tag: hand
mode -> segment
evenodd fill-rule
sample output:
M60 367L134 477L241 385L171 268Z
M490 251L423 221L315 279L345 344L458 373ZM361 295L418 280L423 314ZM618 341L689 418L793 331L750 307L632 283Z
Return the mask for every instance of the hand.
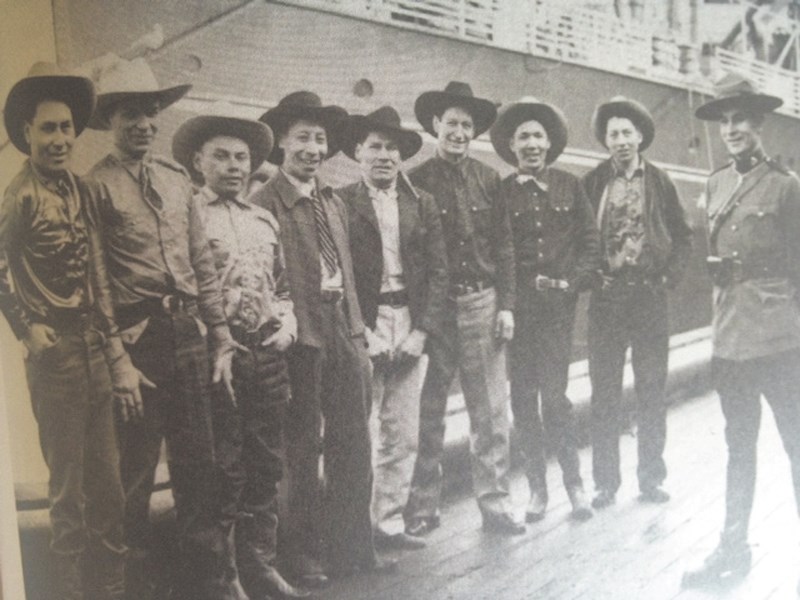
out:
M606 290L610 288L614 280L614 277L604 274L603 273L602 278L601 290Z
M32 357L37 357L40 353L56 344L59 338L54 329L47 325L39 323L33 323L30 327L27 337L23 341Z
M294 341L294 337L288 332L286 327L281 327L262 342L261 345L273 349L277 352L282 353L286 351L291 346Z
M237 406L234 389L232 383L233 379L232 368L232 361L234 353L238 351L249 353L249 349L235 341L231 339L216 348L214 356L213 365L212 383L217 384L222 381L233 405Z
M378 336L370 328L365 328L365 336L367 343L367 348L368 354L373 363L376 368L387 365L393 359L391 348L387 342Z
M155 390L156 385L132 364L128 355L124 354L109 366L111 375L113 395L119 406L123 422L142 417L144 413L143 403L140 389L142 385Z
M500 310L497 314L495 328L495 336L501 343L509 341L513 338L514 330L514 320L512 311L508 310Z
M427 336L427 332L414 328L399 346L396 352L395 361L402 364L412 364L419 360L424 351Z

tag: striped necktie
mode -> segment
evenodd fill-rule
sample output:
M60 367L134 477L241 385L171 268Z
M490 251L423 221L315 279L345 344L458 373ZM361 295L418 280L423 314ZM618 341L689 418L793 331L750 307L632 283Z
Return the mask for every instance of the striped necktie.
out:
M315 189L311 193L311 199L314 213L319 245L323 261L327 269L329 278L337 272L337 253L331 232L329 223L320 197Z
M149 168L146 164L142 164L140 181L144 198L148 201L150 205L159 211L163 209L163 200L152 185Z

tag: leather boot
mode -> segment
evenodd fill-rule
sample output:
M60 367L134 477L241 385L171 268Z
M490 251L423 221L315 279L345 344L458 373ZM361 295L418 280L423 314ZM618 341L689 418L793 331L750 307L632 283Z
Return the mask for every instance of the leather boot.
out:
M723 541L718 546L704 561L702 565L697 568L686 571L683 576L682 587L687 588L694 588L717 584L724 579L742 577L748 573L751 567L752 557L750 547L744 542L734 544Z
M526 511L526 522L530 523L539 521L543 519L546 512L548 501L548 496L546 491L538 489L532 488L529 502Z
M593 514L585 493L582 487L572 487L567 490L568 496L572 505L572 510L571 517L576 520L581 521L585 521L591 518Z

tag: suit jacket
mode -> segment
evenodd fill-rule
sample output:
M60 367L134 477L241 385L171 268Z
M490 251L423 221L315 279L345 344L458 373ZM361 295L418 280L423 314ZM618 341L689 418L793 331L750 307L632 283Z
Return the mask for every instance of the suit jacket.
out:
M433 197L426 192L412 188L399 179L397 189L401 260L413 327L431 333L439 331L447 294L448 283L446 251L437 205ZM360 181L336 191L347 205L351 248L358 299L367 326L375 328L383 270L382 238L375 211L366 184Z
M323 347L320 253L314 214L310 199L304 198L283 173L280 172L249 198L251 202L272 212L278 220L288 276L298 327L298 343L315 347ZM348 320L351 336L364 335L364 325L357 298L348 235L347 213L343 201L328 187L317 180L317 186L321 196L339 258L343 279L345 312Z
M772 355L800 347L800 312L797 295L800 284L800 181L772 161L764 161L741 178L732 164L712 174L707 183L708 213L713 214L730 199L734 207L728 218L721 222L716 239L715 250L720 257L728 257L740 261L739 272L728 285L714 287L714 308L712 324L714 356L731 360L744 360Z

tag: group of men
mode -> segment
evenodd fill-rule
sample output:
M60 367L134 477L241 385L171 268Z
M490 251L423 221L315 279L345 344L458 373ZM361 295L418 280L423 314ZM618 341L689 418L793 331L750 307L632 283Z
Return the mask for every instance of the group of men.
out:
M501 109L460 81L418 96L414 108L420 126L436 140L435 155L406 173L401 166L422 149L422 135L403 126L394 107L354 116L306 91L290 93L256 122L219 111L183 122L172 140L173 161L152 154L159 114L187 93L189 85L161 88L144 60L121 61L102 75L97 96L91 81L41 63L11 89L4 109L5 124L12 144L30 157L7 190L0 212L0 305L15 335L24 342L31 399L50 476L52 547L61 599L147 599L156 595L149 507L164 439L176 510L177 556L170 597L215 600L302 596L336 576L392 570L396 563L381 550L424 548L426 534L439 526L446 403L457 372L469 416L472 482L485 530L514 535L546 516L546 438L552 441L575 519L584 520L613 503L620 484L619 436L623 426L622 379L627 347L631 349L638 403L639 485L641 501L664 503L668 345L667 292L681 280L693 236L670 177L641 156L656 134L653 118L641 103L618 96L596 108L593 133L611 156L582 179L553 165L568 144L567 122L559 108L528 96ZM800 279L800 189L796 178L766 157L759 139L764 116L781 102L732 77L696 115L717 122L734 161L709 179L710 264L715 284L714 371L726 420L729 451L727 517L719 548L683 581L694 586L749 569L747 527L753 496L760 392L773 406L800 492L800 316L794 295ZM594 498L587 500L580 471L574 416L566 392L577 298L588 290ZM114 149L83 178L69 170L74 141L86 126L111 132ZM531 492L524 519L514 511L509 490L510 399ZM319 169L340 150L359 165L361 178L335 191L319 178ZM469 154L470 141L488 131L496 153L516 170L506 178ZM248 194L251 174L267 161L278 168L267 183ZM278 546L277 485L286 474L288 500Z

